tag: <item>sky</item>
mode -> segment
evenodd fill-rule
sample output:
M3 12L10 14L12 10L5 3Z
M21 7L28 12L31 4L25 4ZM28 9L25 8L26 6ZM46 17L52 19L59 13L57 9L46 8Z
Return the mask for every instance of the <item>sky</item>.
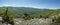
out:
M56 8L54 9L60 8L60 0L0 0L0 7L5 6L9 6L20 7L29 7L40 8L49 8L53 9Z

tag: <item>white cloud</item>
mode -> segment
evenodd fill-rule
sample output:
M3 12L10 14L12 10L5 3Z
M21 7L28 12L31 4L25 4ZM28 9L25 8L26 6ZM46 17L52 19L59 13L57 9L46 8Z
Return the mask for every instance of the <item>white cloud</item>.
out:
M4 4L0 5L0 7L6 6L5 7L11 6L14 7L30 7L42 9L60 9L58 8L49 8L45 7L47 8L37 6L33 6L29 5L30 6L26 5L22 5L14 4L9 5L11 4Z
M1 5L0 6L0 7L7 6L5 7L12 6L18 6L15 4L10 4L12 5L8 4L3 4Z

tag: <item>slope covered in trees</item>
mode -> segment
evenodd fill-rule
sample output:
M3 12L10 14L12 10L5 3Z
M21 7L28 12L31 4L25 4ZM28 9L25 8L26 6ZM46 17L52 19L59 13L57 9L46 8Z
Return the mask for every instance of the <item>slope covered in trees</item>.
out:
M28 13L30 15L42 12L43 11L45 10L41 9L33 8L27 7L8 7L8 14L11 15L9 14L13 15L17 16L15 15L19 16L23 16L25 14L23 13ZM6 7L0 7L0 13L3 13L5 11Z

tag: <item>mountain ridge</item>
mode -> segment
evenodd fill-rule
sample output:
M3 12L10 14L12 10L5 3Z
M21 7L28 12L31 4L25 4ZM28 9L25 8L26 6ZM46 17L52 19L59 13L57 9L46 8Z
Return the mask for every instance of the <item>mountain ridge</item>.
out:
M13 14L21 15L21 17L24 13L28 13L30 15L42 12L43 11L45 10L41 9L34 8L26 7L0 7L1 10L3 11L5 11L6 8L8 8L10 12L15 13ZM5 10L3 10L3 9L4 9Z

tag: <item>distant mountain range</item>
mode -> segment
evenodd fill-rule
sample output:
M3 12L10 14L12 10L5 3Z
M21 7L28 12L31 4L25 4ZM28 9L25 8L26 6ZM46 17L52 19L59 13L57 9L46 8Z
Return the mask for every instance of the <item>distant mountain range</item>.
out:
M9 12L10 14L10 12L14 14L15 15L19 15L21 16L25 13L29 13L27 14L31 15L39 13L42 13L43 11L52 10L50 9L41 9L28 7L4 7L0 7L0 14L2 12L3 13L4 12L6 8L8 8Z
M30 15L42 12L43 11L47 9L39 9L35 8L25 7L9 7L8 6L9 11L15 14L19 15L23 15L24 13L28 13ZM5 7L0 7L0 11L5 11L6 8L8 7ZM4 9L4 10L3 10L3 9Z

